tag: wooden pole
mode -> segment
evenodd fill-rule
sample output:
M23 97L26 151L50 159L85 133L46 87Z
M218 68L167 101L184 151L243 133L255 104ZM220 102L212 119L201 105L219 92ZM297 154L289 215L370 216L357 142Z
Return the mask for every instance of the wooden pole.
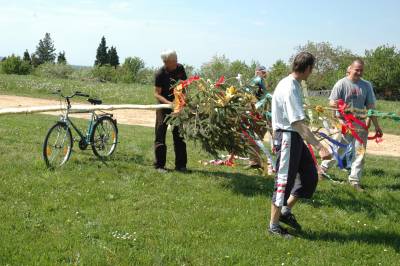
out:
M148 110L171 109L174 107L168 104L143 105L129 104L121 104L119 105L72 105L70 111L73 112L88 112L98 110L106 110L108 111L124 109L133 109ZM50 105L48 106L19 107L5 108L0 108L0 115L17 114L27 114L47 112L51 112L65 110L65 108L63 108L59 105Z

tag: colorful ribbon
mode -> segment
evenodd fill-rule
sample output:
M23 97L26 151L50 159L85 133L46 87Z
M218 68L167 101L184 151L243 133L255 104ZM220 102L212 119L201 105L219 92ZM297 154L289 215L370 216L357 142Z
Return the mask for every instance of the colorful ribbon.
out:
M352 149L352 145L351 143L346 145L346 144L341 143L338 141L330 137L324 133L320 132L317 133L320 135L320 136L328 141L334 145L328 144L330 147L332 151L332 153L334 157L338 163L338 167L341 169L345 168L344 163L343 165L343 160L347 153ZM345 149L345 151L342 156L340 156L336 149L332 146L335 145L341 148Z
M367 131L368 131L368 128L365 123L356 118L352 113L347 113L346 110L348 106L344 101L343 99L339 99L338 102L338 110L344 120L344 124L342 124L342 134L346 134L347 130L349 130L353 137L362 144L364 144L364 142L356 132L356 129L353 123L357 124Z

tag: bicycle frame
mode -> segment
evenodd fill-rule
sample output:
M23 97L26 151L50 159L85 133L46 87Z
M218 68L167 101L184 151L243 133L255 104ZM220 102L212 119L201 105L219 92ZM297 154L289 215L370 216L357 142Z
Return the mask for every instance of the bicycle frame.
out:
M90 137L92 133L93 129L94 122L97 120L98 115L93 111L90 112L91 114L88 124L86 135L77 127L69 117L69 112L70 114L69 108L67 108L66 114L62 116L60 120L65 123L66 123L68 127L72 127L79 136L81 140L82 140L86 143L84 144L91 144L90 141ZM76 113L89 113L87 112L73 112Z

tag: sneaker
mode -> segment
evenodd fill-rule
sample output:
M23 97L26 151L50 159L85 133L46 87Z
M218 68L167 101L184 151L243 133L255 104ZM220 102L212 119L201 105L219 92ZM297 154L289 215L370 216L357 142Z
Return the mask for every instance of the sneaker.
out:
M269 228L268 231L269 234L274 236L278 236L286 239L290 239L293 238L293 234L292 236L286 229L280 226L278 227L273 229Z
M283 214L281 214L279 221L288 225L295 229L300 231L301 230L301 226L297 221L294 215L290 212L289 213Z
M175 168L176 171L184 173L191 173L191 170L190 170L185 167L180 167L182 168Z
M350 182L350 184L355 190L359 192L363 192L364 190L359 183L355 182Z
M254 169L258 169L262 168L260 164L250 164L244 167L245 170Z
M159 173L163 174L168 173L168 170L164 168L156 168L156 171Z

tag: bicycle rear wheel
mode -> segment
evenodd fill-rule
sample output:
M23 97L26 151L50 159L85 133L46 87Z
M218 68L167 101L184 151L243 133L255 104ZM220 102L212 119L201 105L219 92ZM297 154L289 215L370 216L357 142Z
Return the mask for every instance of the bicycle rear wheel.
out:
M71 131L65 123L59 122L50 128L45 138L43 148L43 158L48 168L54 168L59 167L66 163L71 155L73 142Z
M104 117L100 117L94 125L91 137L91 143L92 149L94 154L101 159L105 159L112 155L116 149L118 137L118 129L116 123L112 118L107 116L102 116Z

